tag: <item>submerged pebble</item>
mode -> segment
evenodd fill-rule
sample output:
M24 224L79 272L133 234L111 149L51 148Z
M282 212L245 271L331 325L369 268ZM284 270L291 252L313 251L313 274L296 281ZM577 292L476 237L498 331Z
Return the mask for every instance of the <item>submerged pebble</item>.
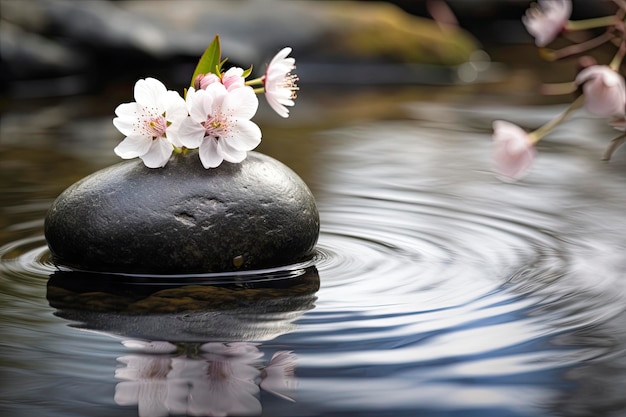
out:
M180 274L234 271L276 267L302 261L311 257L319 235L319 216L313 195L303 181L290 169L275 159L253 151L239 164L223 163L215 169L204 169L194 151L187 155L174 157L164 168L149 169L139 159L126 161L94 173L71 186L58 197L49 210L45 220L45 236L55 264L91 271L157 274Z

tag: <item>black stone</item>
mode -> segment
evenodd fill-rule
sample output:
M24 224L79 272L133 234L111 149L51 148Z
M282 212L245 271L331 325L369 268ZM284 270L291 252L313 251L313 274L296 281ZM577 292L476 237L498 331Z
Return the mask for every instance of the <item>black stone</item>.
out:
M314 198L307 186L292 170L271 157L253 151L239 164L223 163L215 169L204 169L196 153L192 152L187 155L173 157L164 168L149 169L138 159L123 162L92 174L69 187L53 203L45 219L45 235L54 262L59 265L90 271L159 274L181 274L238 271L277 267L303 261L311 257L319 234L319 217Z

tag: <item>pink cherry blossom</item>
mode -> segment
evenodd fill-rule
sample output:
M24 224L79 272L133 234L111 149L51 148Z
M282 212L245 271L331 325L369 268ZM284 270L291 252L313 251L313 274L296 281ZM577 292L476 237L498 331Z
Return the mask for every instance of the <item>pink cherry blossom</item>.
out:
M533 3L522 18L522 21L529 33L535 37L535 42L538 47L543 47L553 41L564 28L570 17L572 9L571 0L538 0L538 3Z
M263 81L266 99L271 108L279 115L284 118L289 117L289 111L285 106L294 106L296 95L298 88L296 84L298 77L290 72L295 69L295 59L287 56L292 52L292 48L286 47L277 53L267 66L266 72L262 79Z
M582 85L583 92L585 96L585 108L590 113L602 117L608 117L625 113L626 101L626 86L624 77L606 65L593 65L582 70L577 76L575 82L578 86Z
M245 159L248 151L254 149L261 142L261 132L258 126L250 120L254 115L258 107L258 100L252 87L236 88L229 92L222 83L212 83L204 90L196 90L191 87L187 94L187 105L189 109L189 117L182 122L179 132L179 137L182 145L190 149L199 148L199 155L204 168L213 168L219 166L223 161L238 163Z
M531 166L536 154L536 150L529 134L517 125L504 121L498 120L493 122L493 128L494 150L493 155L496 172L505 180L516 180L522 178Z
M173 150L173 146L180 146L177 135L177 130L181 123L187 116L187 109L184 101L177 92L167 90L161 82L153 78L140 79L135 85L134 90L135 102L120 104L115 111L117 117L113 119L113 124L126 138L113 151L123 159L141 158L146 166L150 168L162 167L168 162Z

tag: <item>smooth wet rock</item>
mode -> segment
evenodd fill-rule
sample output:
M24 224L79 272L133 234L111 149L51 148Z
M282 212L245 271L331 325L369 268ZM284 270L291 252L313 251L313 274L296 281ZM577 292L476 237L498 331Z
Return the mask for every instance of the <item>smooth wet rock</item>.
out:
M311 257L319 234L319 217L313 196L304 182L288 167L268 156L252 151L241 164L223 163L217 168L207 170L203 168L196 152L186 155L173 157L164 168L152 169L145 167L140 159L123 162L92 174L71 186L58 197L51 207L45 219L45 236L55 263L73 268L92 271L158 274L181 274L236 271L276 267L302 261Z

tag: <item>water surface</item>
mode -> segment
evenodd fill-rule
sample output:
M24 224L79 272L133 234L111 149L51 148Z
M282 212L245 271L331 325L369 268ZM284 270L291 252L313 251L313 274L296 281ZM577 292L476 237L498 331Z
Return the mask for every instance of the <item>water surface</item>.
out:
M621 149L609 165L599 159L613 132L601 122L580 114L541 144L537 163L528 177L514 185L497 180L490 170L490 124L497 117L536 127L561 110L561 106L521 106L453 100L424 100L422 93L406 97L387 112L380 111L386 96L371 93L373 112L349 117L349 108L363 102L362 97L347 97L331 105L324 99L297 104L308 114L281 128L267 117L262 150L288 164L310 185L319 203L322 226L316 257L309 263L250 274L256 285L242 286L240 276L191 276L182 288L171 285L139 285L128 277L107 277L111 281L95 287L72 285L78 275L58 270L50 261L43 234L43 217L53 199L74 180L117 161L111 150L120 139L100 112L90 113L74 101L42 106L29 112L3 114L0 173L0 268L2 413L13 416L79 416L256 415L279 416L626 416L626 228L624 224L626 157Z

